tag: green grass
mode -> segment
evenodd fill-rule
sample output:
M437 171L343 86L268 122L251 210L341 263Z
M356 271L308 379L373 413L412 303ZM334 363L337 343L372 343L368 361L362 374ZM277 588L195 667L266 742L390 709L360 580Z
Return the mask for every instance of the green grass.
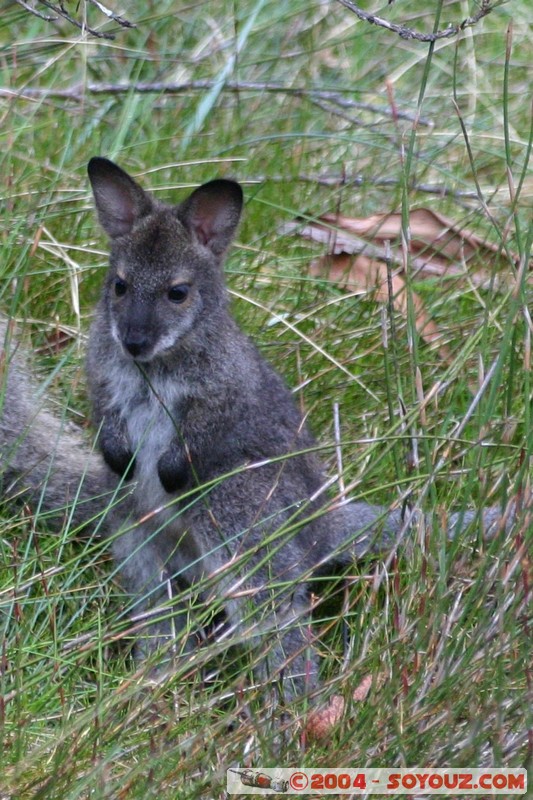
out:
M531 287L508 278L499 289L477 289L465 279L409 280L440 327L454 358L449 365L417 337L413 322L367 298L344 294L329 282L308 277L308 264L321 248L278 232L294 215L316 215L333 210L358 216L425 205L471 228L503 250L507 276L515 272L508 253L527 259L531 249L531 143L529 3L512 0L456 39L444 40L433 49L358 21L335 2L224 2L183 5L166 1L130 4L135 30L116 30L114 42L84 37L66 23L48 24L13 4L4 7L0 24L0 85L16 93L0 96L0 237L0 309L24 321L58 401L78 420L87 410L83 386L82 347L107 258L91 205L84 165L93 154L115 158L162 198L179 200L188 188L218 175L237 177L245 187L247 213L226 267L236 317L288 380L320 438L329 470L335 472L333 404L339 402L345 481L355 497L388 504L407 492L440 520L450 508L501 502L527 486L531 471ZM242 655L202 648L160 687L151 687L129 660L127 605L104 542L75 542L71 533L50 535L43 520L3 507L0 524L0 798L60 800L222 797L226 769L233 764L316 766L525 766L528 759L530 631L527 566L518 546L532 547L529 528L471 550L463 541L447 546L436 524L387 567L366 562L351 569L348 584L319 584L316 591L337 594L323 611L323 669L329 691L349 693L367 674L375 677L369 700L351 707L326 744L301 742L293 724L285 750L275 756L265 696L245 689L248 670ZM431 31L439 7L441 28L464 17L475 4L402 2L379 12L417 28ZM93 94L92 83L179 82L210 81L211 88L170 94L129 92ZM58 356L43 355L40 348L57 325L73 333L73 345ZM330 89L365 107L342 108L311 93ZM343 658L342 628L336 620L342 608L350 636L349 658ZM421 414L420 400L438 381L446 386ZM472 394L494 363L494 377L474 406ZM262 83L263 88L228 90L221 81ZM92 5L86 9L93 26L103 19ZM74 87L75 99L46 93ZM392 116L387 81L396 106L405 116ZM337 186L318 180L338 176Z

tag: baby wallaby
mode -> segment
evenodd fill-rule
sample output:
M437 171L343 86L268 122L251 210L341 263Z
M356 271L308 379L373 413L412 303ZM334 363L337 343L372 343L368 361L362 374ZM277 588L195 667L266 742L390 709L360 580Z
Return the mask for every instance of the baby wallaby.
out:
M90 393L99 446L109 469L109 492L124 481L131 492L114 510L112 549L128 589L138 600L138 610L151 618L138 649L145 655L179 637L180 623L188 614L175 602L170 610L167 600L196 585L203 601L223 607L228 624L238 635L253 643L263 633L262 675L277 679L284 673L287 695L311 690L318 668L309 645L309 578L317 567L333 557L345 561L364 553L375 540L381 549L394 542L404 526L402 515L358 502L331 509L324 489L325 479L316 446L287 387L229 315L222 260L235 234L244 201L240 186L231 180L215 180L200 187L178 206L164 204L147 193L128 174L106 158L92 158L88 170L100 222L110 239L110 266L90 334L87 362ZM498 512L486 510L485 524L497 524ZM463 515L460 524L464 527L473 515ZM153 610L166 605L158 619ZM450 535L457 519L451 519Z
M319 514L325 498L318 499L324 480L312 439L286 386L230 316L221 263L240 220L243 198L239 184L219 179L201 186L177 207L157 202L120 168L102 157L89 162L89 175L101 224L111 239L110 268L90 333L87 366L94 421L102 454L112 471L111 481L127 480L132 488L129 502L123 502L116 514L120 533L112 546L128 589L140 599L139 610L156 606L168 598L168 581L178 589L217 574L216 596L233 628L266 629L276 638L269 663L274 676L288 660L299 691L302 687L307 644L307 589L302 579L339 544L338 518ZM148 627L140 649L144 651L163 645L185 614L171 619L167 617Z

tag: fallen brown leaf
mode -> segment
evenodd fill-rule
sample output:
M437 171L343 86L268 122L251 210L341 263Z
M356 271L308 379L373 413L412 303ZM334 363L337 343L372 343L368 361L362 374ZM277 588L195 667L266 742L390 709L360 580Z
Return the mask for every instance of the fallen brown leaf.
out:
M363 255L352 256L346 253L340 253L319 258L312 261L310 267L310 274L315 277L324 276L348 292L356 292L360 289L366 293L373 290L376 301L388 303L389 299L389 281L387 265L382 261ZM429 344L437 344L439 354L443 360L448 362L451 358L450 350L442 343L443 335L436 324L427 314L422 300L416 293L410 292L415 314L415 326L420 336ZM391 299L395 308L407 317L408 309L405 279L396 271L391 273L390 281Z
M378 214L363 218L348 217L338 214L328 213L311 222L294 221L283 226L282 232L293 233L325 245L328 253L310 264L310 275L324 276L347 291L369 293L379 302L392 302L395 308L406 317L408 308L402 245L402 216L398 213ZM496 288L500 282L516 282L513 270L519 259L513 255L511 259L498 247L486 242L476 234L428 208L421 207L410 211L408 248L416 276L454 276L466 280L476 287ZM411 291L417 332L428 344L437 346L438 352L443 361L450 362L452 354L443 342L443 334L427 312L420 297ZM494 269L498 270L498 278L494 274ZM475 265L482 262L483 268Z
M518 256L511 254L511 264L507 254L498 247L485 241L475 233L457 225L446 217L422 206L411 211L409 224L411 263L417 277L446 276L455 276L466 279L478 288L497 288L502 282L508 285L514 280L513 264L518 264ZM402 234L402 217L397 213L372 215L366 218L347 217L339 214L327 213L313 221L304 223L300 220L287 223L280 228L283 233L291 233L325 245L329 254L359 254L403 267L404 260L400 245Z
M492 278L491 272L485 268L490 265L500 270L507 271L510 278L509 259L501 248L486 241L469 229L461 227L445 216L425 207L412 209L409 218L409 250L416 258L414 265L416 269L431 274L465 274L465 266L469 265L468 274L477 286L486 285ZM372 215L366 218L356 218L330 213L321 216L318 221L336 229L342 229L367 241L395 243L401 241L402 229L402 214L394 213ZM472 267L472 261L485 264L484 269ZM513 254L512 259L515 264L519 261L517 256Z
M58 327L55 328L55 329L46 334L45 343L35 351L39 353L44 353L59 354L71 344L74 338L73 335Z
M334 726L342 719L345 708L345 700L343 696L339 695L333 695L330 699L329 704L324 708L315 710L309 714L305 728L305 732L311 740L319 741L325 739L331 732ZM366 699L370 691L372 684L372 676L367 675L352 693L352 700L355 702L361 702Z

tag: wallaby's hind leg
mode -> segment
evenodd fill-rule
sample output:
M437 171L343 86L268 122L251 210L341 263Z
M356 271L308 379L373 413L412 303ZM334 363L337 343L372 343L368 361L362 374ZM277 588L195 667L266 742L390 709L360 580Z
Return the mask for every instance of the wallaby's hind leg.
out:
M278 688L285 703L313 692L318 682L318 656L313 646L310 605L305 586L299 586L291 597L286 596L273 602L267 589L255 594L246 602L232 601L226 604L226 614L230 625L236 636L252 654L254 673L258 682Z
M161 536L154 535L151 530L141 524L115 537L112 546L113 556L120 570L121 582L135 602L129 614L135 630L136 641L134 652L136 660L141 661L152 658L160 650L162 661L154 666L168 669L171 656L190 651L196 639L191 633L187 634L189 615L186 604L177 597L180 593L177 587L178 582L170 567L172 559Z

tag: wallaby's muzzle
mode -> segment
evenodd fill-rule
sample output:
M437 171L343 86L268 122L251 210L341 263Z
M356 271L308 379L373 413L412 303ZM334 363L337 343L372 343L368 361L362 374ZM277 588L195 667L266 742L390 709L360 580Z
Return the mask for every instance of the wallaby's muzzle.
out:
M151 343L148 336L143 331L134 329L128 331L126 336L122 342L124 348L132 357L136 359L148 356L151 350Z

